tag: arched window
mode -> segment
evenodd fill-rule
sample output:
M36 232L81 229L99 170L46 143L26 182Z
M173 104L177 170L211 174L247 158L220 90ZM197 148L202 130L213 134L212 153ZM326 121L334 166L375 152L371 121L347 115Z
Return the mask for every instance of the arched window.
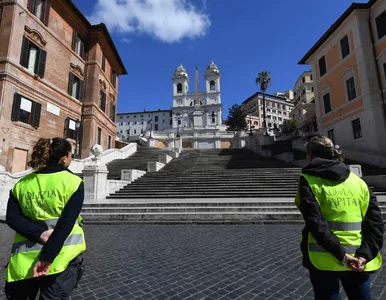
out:
M177 86L177 93L182 93L182 83L178 83Z
M216 91L216 85L214 80L210 81L210 90L214 91L215 89Z

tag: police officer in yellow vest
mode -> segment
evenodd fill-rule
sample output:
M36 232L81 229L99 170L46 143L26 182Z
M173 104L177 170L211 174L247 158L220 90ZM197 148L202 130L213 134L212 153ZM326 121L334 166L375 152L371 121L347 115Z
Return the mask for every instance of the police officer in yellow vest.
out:
M68 299L70 294L78 282L83 272L82 255L86 248L80 213L84 198L84 188L82 180L67 169L72 160L72 151L70 143L62 138L47 139L41 138L33 148L32 159L27 164L37 171L21 179L10 192L10 197L8 202L6 219L7 223L16 233L13 243L9 262L6 268L6 275L5 292L8 299L22 300L27 299L35 299L39 291L41 300L60 299Z
M379 252L383 244L384 225L376 198L362 179L350 171L347 165L342 162L342 156L338 147L333 145L332 140L320 135L314 135L307 144L307 155L310 160L309 165L302 170L298 185L298 191L295 202L302 214L305 222L305 227L302 232L301 247L303 258L303 266L309 269L310 278L314 291L315 299L331 300L340 299L339 290L339 281L340 281L349 299L371 299L369 276L371 272L378 270L382 264L382 259Z

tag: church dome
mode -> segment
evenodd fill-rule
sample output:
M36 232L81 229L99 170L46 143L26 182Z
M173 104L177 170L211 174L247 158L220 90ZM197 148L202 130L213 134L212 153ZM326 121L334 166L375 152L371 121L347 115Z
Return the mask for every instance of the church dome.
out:
M220 75L220 72L217 66L214 62L213 59L210 64L207 68L205 74L206 75Z
M173 79L178 78L184 77L188 78L188 74L186 70L181 63L180 65L175 71L173 77Z

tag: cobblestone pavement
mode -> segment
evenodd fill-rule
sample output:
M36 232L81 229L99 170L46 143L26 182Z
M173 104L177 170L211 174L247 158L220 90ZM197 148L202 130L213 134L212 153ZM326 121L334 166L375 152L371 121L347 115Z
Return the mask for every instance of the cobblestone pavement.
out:
M296 225L135 225L128 226L86 225L85 229L88 247L86 254L86 271L79 287L72 295L71 299L142 299L147 300L170 299L174 300L187 299L237 299L241 300L258 299L314 299L306 270L301 265L301 259L298 244L301 227ZM0 224L0 265L4 266L7 260L13 233L5 224ZM386 299L386 267L372 276L372 287L374 299ZM0 286L4 287L4 272L0 273ZM6 299L1 289L0 299Z

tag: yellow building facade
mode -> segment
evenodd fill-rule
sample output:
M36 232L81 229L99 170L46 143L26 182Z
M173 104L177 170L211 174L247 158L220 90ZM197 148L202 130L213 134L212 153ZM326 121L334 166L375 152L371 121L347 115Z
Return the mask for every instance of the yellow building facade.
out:
M367 3L353 3L319 40L298 63L311 65L315 95L316 114L319 132L330 137L345 150L346 156L365 162L377 165L386 165L386 25L386 0L372 0Z

